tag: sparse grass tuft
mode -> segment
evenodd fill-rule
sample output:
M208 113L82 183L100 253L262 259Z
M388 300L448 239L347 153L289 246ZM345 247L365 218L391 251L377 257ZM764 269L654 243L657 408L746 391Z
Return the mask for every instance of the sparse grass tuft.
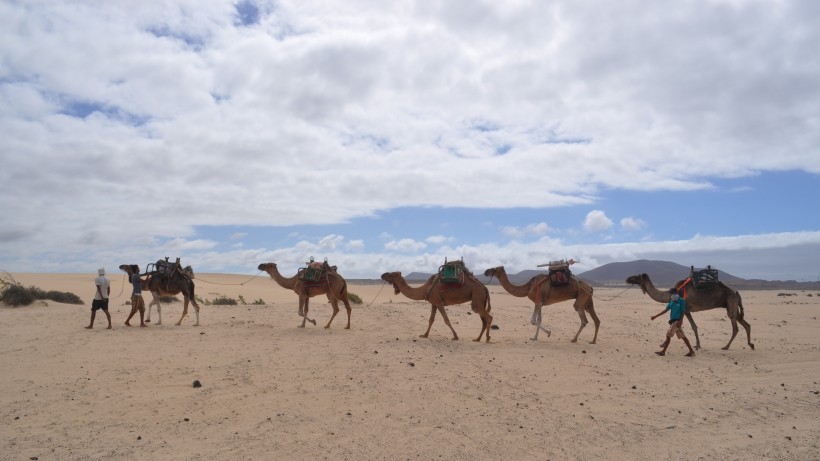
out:
M358 295L354 293L348 292L348 300L352 303L358 305L362 304L363 303L362 299Z
M219 295L219 296L211 300L210 299L210 304L215 305L236 305L238 304L237 300L223 295Z

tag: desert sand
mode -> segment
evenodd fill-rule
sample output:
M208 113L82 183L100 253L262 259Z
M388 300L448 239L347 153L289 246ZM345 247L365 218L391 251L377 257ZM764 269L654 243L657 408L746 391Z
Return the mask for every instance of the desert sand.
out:
M570 301L544 307L544 319L553 334L531 341L535 328L528 323L533 307L527 299L510 297L500 286L490 286L495 324L490 344L473 342L482 323L466 304L447 308L460 340L455 342L439 316L427 340L417 337L426 329L430 305L409 300L382 285L350 285L365 303L353 307L352 328L345 331L344 311L324 330L332 309L325 299L313 298L309 314L318 324L300 330L296 295L278 286L266 276L197 274L197 294L205 299L242 296L248 303L261 298L265 305L202 306L198 328L191 314L177 327L182 303L164 306L162 326L125 327L129 289L121 272L111 269L113 330L105 330L105 317L98 315L94 330L87 330L95 274L12 274L21 284L80 294L86 306L41 302L25 307L0 306L0 458L11 460L124 460L307 459L312 460L415 459L601 460L605 459L820 460L820 293L764 291L741 292L756 349L750 350L742 328L729 351L721 350L732 330L723 310L695 313L703 347L694 358L685 358L685 345L675 338L666 357L655 356L669 317L648 319L663 308L635 288L595 289L595 305L602 322L597 344L589 344L594 331L591 322L575 344L570 342L580 323Z

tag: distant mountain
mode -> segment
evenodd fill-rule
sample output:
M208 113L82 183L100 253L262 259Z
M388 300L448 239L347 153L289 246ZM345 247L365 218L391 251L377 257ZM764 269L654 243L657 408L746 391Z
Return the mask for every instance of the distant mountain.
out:
M644 273L649 275L656 287L668 287L688 276L690 272L690 267L667 261L647 260L636 260L638 261L610 263L585 272L576 274L579 278L589 281L594 285L624 285L626 280L629 276ZM719 270L719 279L730 285L734 282L743 280L725 272Z

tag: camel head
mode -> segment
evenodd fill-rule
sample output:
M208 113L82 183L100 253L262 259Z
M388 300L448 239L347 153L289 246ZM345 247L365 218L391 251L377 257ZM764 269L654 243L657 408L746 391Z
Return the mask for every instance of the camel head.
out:
M401 272L387 272L381 275L381 279L387 282L392 284L394 289L395 294L399 294L400 290L396 281L401 277Z
M276 269L276 263L271 262L269 263L263 263L258 266L258 270L267 272L270 269Z
M133 275L134 271L132 270L132 266L134 265L123 264L119 266L119 269L125 272L129 275Z
M495 267L487 269L483 274L487 277L494 277L499 271L503 270L503 266L498 266L500 267Z
M183 271L188 277L192 279L195 278L193 270L191 266L189 265L183 269Z
M645 273L637 275L632 275L626 279L626 283L633 285L640 285L641 289L644 294L646 293L646 289L644 284L644 280L648 280L648 275Z

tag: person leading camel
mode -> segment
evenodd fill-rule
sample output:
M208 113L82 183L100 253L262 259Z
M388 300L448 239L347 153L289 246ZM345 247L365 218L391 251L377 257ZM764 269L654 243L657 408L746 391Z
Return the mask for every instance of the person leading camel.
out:
M650 318L654 320L664 314L665 312L670 311L669 329L666 334L666 339L662 345L662 350L655 353L660 356L664 356L673 336L676 336L684 341L689 350L687 357L691 357L695 356L695 352L688 339L682 331L683 318L686 310L686 304L684 299L679 296L676 289L670 289L671 299L664 310Z
M145 308L144 300L141 293L141 289L142 281L139 275L139 267L136 265L130 265L131 281L133 288L131 299L132 309L125 323L126 326L131 326L130 323L131 318L139 311L140 317L140 327L148 327L144 322Z
M110 285L109 281L105 276L105 269L101 267L98 271L98 276L95 280L96 292L92 302L90 324L84 328L92 330L97 310L102 310L105 314L108 321L108 325L107 329L112 329L111 317L108 310L110 293Z

